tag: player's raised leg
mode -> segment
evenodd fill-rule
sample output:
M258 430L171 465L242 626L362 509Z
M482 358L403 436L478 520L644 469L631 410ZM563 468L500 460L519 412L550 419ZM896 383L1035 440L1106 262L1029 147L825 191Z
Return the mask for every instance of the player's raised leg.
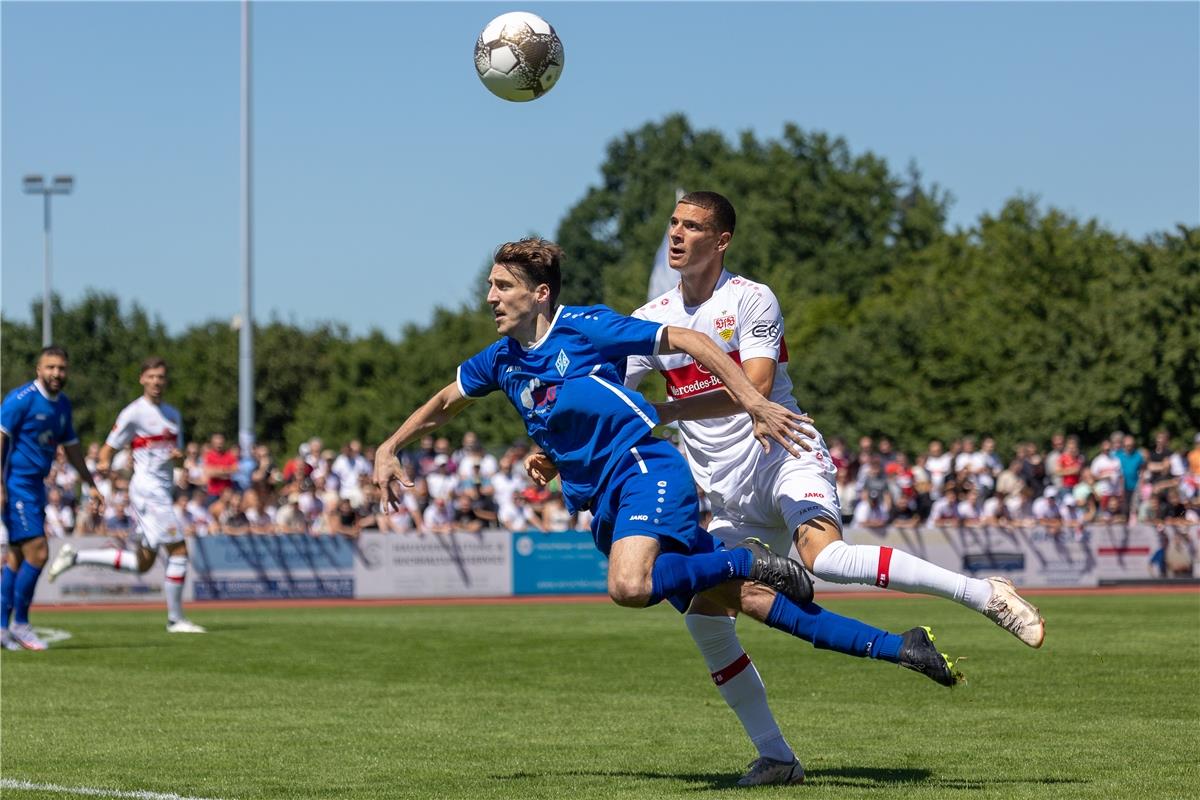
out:
M1005 585L997 579L972 578L938 566L906 552L887 546L850 544L842 540L841 515L833 474L811 461L792 460L781 462L760 493L774 498L774 511L786 524L785 530L794 532L794 543L804 565L817 577L834 583L870 585L910 593L919 593L947 598L986 615L1029 646L1040 647L1044 637L1044 623L1036 608L1019 596L1010 584ZM758 509L743 509L743 513L754 513Z
M738 718L758 753L748 772L738 781L740 786L803 783L804 775L803 768L784 736L768 704L766 687L757 669L739 641L736 631L736 610L724 608L702 596L696 596L685 617L685 623L704 659L719 693Z
M133 573L141 573L147 571L154 562L153 552L150 556L150 563L143 566L139 553L115 547L98 548L79 550L68 541L58 551L47 570L48 580L53 583L60 575L76 566L93 566Z
M1010 582L1000 578L976 579L945 569L901 550L886 546L849 544L842 540L839 526L829 519L817 517L796 528L796 545L802 560L815 576L834 583L871 585L911 593L927 594L946 598L978 611L1031 647L1040 647L1044 640L1044 622L1037 608L1020 596Z

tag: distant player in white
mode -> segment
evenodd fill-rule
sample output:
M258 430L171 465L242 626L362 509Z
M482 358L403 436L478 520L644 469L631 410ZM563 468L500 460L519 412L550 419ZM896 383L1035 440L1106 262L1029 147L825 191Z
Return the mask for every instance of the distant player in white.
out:
M172 502L173 461L182 456L183 440L181 415L177 409L161 401L168 381L166 361L153 356L142 363L140 375L143 395L122 410L99 455L96 472L107 474L114 454L128 447L132 448L134 469L129 489L130 506L135 522L137 551L109 548L78 551L69 542L60 550L50 568L49 578L52 582L62 573L77 565L94 565L127 572L144 573L154 565L159 547L165 548L168 556L164 583L168 612L167 631L173 633L204 633L205 629L183 617L182 597L188 564L188 554L183 525Z
M1017 595L1005 579L976 579L957 574L893 548L843 543L834 465L818 432L811 450L795 456L778 447L765 454L752 435L751 421L730 398L720 381L684 354L628 358L626 386L634 388L654 369L665 375L670 401L656 405L662 423L679 421L685 453L698 483L712 502L714 517L708 531L728 546L750 535L764 540L777 552L786 553L794 542L805 567L825 581L871 585L950 598L984 614L1034 648L1043 644L1044 624L1036 609ZM736 360L764 397L799 413L788 372L783 317L776 297L767 286L727 272L722 262L734 230L735 211L727 199L713 192L694 192L681 198L670 220L668 264L680 274L680 284L636 311L633 316L704 332ZM732 611L697 596L685 619L726 701L737 714L761 754L741 783L788 783L796 760L768 708L764 684L737 639Z

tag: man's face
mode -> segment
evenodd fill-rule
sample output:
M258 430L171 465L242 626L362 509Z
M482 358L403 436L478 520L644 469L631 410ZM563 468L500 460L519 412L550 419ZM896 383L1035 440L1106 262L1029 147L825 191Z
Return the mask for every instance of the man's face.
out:
M712 212L691 204L678 203L670 219L668 233L669 240L668 263L671 268L684 272L701 270L721 257L731 238L731 233L716 231Z
M36 373L38 378L50 393L56 394L62 390L67 380L67 360L59 355L46 354L39 358L36 368Z
M1126 436L1123 441L1123 445L1125 450L1131 454L1135 450L1136 442L1133 436Z
M157 400L161 399L167 385L168 380L166 367L155 367L142 372L139 380L144 390L145 395L153 400Z
M225 451L226 441L224 435L219 433L217 434L213 434L210 440L210 445L216 452L221 453Z
M541 306L549 301L549 287L543 283L531 289L512 271L506 266L494 263L488 278L489 289L486 301L492 308L497 331L501 335L506 336L513 335L515 331L534 329Z

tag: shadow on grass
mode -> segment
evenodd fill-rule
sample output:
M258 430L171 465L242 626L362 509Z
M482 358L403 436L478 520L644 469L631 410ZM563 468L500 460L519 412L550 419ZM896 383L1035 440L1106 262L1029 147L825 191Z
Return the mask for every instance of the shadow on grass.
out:
M1031 785L1086 784L1086 780L1053 777L1027 778L970 779L949 777L938 777L932 770L920 768L836 767L807 771L806 782L815 786L833 786L863 788L876 788L900 784L918 784L922 786L952 789L970 790L1005 785Z
M935 776L932 770L920 768L843 767L812 770L806 774L806 783L816 786L834 786L866 789L892 787L902 784L907 784L956 790L976 790L993 786L1020 785L1087 784L1086 780L1052 777L1032 778L968 779ZM619 770L569 770L565 771L526 772L491 775L495 780L527 780L565 778L625 778L645 780L665 780L704 785L698 789L721 790L735 788L740 775L729 773L662 772Z

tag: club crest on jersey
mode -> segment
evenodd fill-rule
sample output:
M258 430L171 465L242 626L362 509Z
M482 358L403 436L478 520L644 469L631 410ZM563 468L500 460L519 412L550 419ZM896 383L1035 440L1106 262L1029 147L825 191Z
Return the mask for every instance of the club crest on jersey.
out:
M730 341L734 334L736 326L736 317L733 315L728 315L719 317L714 320L714 326L718 336L726 342Z
M564 350L561 349L555 361L555 366L560 376L565 376L570 364L570 361Z

